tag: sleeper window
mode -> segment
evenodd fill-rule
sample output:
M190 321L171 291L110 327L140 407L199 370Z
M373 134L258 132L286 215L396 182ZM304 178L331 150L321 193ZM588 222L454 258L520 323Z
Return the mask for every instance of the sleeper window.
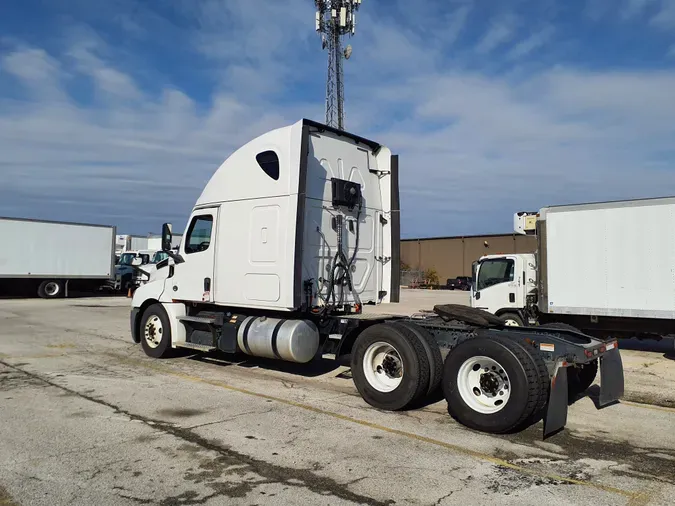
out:
M279 180L280 172L279 159L276 153L270 150L259 153L256 157L257 162L263 171L271 178L275 180Z

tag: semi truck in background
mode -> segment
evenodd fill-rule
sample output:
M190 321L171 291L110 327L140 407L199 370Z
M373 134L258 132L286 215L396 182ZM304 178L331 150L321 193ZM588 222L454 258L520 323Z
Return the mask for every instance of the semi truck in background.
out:
M23 288L43 298L55 298L67 296L69 290L95 290L107 284L113 278L115 259L115 227L110 226L0 217L0 236L4 245L0 250L0 283L7 289Z
M485 255L474 264L471 305L501 317L511 326L533 325L573 327L598 338L658 338L675 335L675 236L671 231L675 229L675 198L647 199L546 207L537 212L519 212L514 215L514 232L537 236L537 252L532 254Z
M555 433L566 424L568 397L579 384L567 381L568 373L574 378L578 369L602 357L600 406L615 402L623 394L623 369L616 342L598 340L575 331L508 327L502 320L486 312L462 306L440 306L410 318L364 312L363 306L399 302L399 218L398 157L382 144L305 119L294 124L265 133L235 151L212 175L188 218L185 236L177 252L172 250L171 224L163 225L162 244L169 258L159 263L152 279L134 292L130 316L131 337L149 357L168 357L178 348L199 352L220 352L301 363L323 356L351 366L354 384L364 400L378 409L399 410L413 407L442 388L452 416L473 429L497 433L519 430L545 417L544 435Z

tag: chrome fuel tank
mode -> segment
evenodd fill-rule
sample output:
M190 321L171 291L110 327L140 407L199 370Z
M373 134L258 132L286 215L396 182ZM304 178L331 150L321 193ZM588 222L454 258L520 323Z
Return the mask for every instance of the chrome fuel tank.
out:
M305 363L311 361L318 351L320 339L318 329L313 322L306 320L292 320L250 316L245 319L238 329L237 338L238 347L243 352L249 355L300 363Z

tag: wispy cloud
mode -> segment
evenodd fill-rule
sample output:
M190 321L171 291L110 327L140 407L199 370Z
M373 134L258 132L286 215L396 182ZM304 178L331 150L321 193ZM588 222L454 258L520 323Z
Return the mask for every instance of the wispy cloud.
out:
M662 48L675 43L650 20L663 12L660 0L644 5L634 2L633 23L621 22L617 9L602 12L619 28L639 23L636 41L655 33L663 66L604 64L603 54L592 53L596 39L577 39L549 8L533 20L523 13L542 6L541 0L522 0L509 12L488 17L469 2L430 2L406 17L409 2L372 0L361 9L353 56L346 64L347 128L387 144L401 156L402 221L405 236L509 231L511 212L557 203L662 195L674 186L675 73ZM268 0L142 2L122 0L93 9L88 1L72 0L87 12L86 20L62 21L49 37L17 37L2 41L0 64L0 215L20 215L114 223L131 232L157 231L162 221L183 222L206 181L226 156L249 139L265 131L307 117L322 121L326 56L313 29L313 4L303 0L284 3ZM586 49L573 58L561 43L571 41ZM593 23L578 9L578 23Z
M626 20L632 19L643 15L644 11L653 4L658 3L660 0L624 0L624 4L620 11L622 18Z
M517 59L525 57L534 51L542 47L551 40L555 32L554 26L547 26L539 31L532 34L528 37L517 44L509 51L508 56L511 59Z
M517 24L517 18L512 15L502 15L504 16L493 21L489 29L484 35L476 47L476 51L479 53L489 53L499 46L512 40L516 34Z
M671 0L661 0L661 5L657 13L651 18L651 23L658 28L672 32L675 28L675 1Z

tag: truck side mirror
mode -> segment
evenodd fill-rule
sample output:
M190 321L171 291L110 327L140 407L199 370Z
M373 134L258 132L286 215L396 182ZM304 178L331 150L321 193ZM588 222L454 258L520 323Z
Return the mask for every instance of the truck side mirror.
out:
M139 266L143 264L143 259L140 257L136 257L132 259L131 265L134 266Z
M164 223L162 227L162 251L170 251L172 247L172 225L169 223Z

